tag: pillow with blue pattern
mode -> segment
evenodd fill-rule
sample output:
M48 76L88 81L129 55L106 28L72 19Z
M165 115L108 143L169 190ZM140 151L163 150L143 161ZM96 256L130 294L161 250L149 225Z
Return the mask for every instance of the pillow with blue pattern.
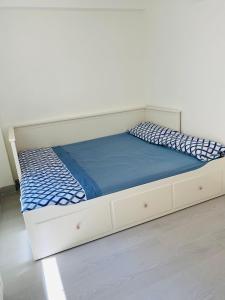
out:
M221 144L214 141L209 140L186 135L175 130L168 128L149 122L143 122L138 124L133 128L129 130L130 134L150 143L154 144L168 147L173 149L190 155L195 157L200 160L206 162L225 156L225 146Z

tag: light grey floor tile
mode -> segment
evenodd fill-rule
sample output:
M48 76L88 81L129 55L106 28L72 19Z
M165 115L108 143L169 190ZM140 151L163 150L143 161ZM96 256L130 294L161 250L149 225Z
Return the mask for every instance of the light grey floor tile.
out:
M57 298L49 298L49 300L75 300L81 299L86 300L121 300L177 300L225 300L225 196L216 199L113 235L85 245L60 253L50 258L58 268L65 294L64 299L58 294ZM18 195L12 195L3 199L1 203L2 211L0 222L0 267L5 286L5 300L43 300L48 299L49 286L45 283L47 276L44 267L49 260L41 260L33 263L28 239L22 216L19 210ZM53 289L60 287L53 284Z

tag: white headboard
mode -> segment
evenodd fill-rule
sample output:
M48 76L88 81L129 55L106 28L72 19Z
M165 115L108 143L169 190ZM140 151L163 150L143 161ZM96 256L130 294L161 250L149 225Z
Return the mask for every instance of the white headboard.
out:
M147 106L146 109L145 116L146 120L150 121L154 123L177 130L177 131L181 131L181 111L179 110L167 108L151 106Z
M151 121L161 125L169 127L181 131L181 111L157 107L145 106L147 107L135 107L111 111L102 112L100 113L71 116L61 119L48 120L32 123L18 125L9 129L9 139L16 168L16 172L19 179L21 178L21 172L17 152L26 149L28 149L53 146L67 144L100 137L124 132L141 121Z

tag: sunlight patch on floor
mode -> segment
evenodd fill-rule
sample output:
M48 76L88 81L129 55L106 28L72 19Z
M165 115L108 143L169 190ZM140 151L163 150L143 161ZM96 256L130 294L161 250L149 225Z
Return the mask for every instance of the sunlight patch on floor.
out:
M55 257L51 257L42 260L42 265L45 282L48 299L49 300L66 300L66 297L63 285L58 267L58 265Z

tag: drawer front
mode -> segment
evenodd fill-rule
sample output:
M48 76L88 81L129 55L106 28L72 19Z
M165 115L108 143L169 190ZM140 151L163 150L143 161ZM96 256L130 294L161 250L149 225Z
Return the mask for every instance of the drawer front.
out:
M172 209L172 185L168 185L163 187L155 189L150 190L144 193L133 195L124 199L118 199L112 202L113 219L114 225L116 229L125 227L129 225L134 225L142 222L146 220L151 219L151 217L159 215Z
M184 207L190 204L208 200L212 198L217 196L222 193L222 171L212 172L206 175L197 177L183 181L174 184L174 204L175 208Z
M57 218L44 222L37 224L36 232L36 236L38 249L38 254L42 253L44 256L49 255L49 250L52 253L56 252L70 248L83 241L87 241L93 239L98 236L108 232L112 230L112 224L109 203L100 203L102 204L89 209L85 209ZM42 240L42 243L39 241Z

